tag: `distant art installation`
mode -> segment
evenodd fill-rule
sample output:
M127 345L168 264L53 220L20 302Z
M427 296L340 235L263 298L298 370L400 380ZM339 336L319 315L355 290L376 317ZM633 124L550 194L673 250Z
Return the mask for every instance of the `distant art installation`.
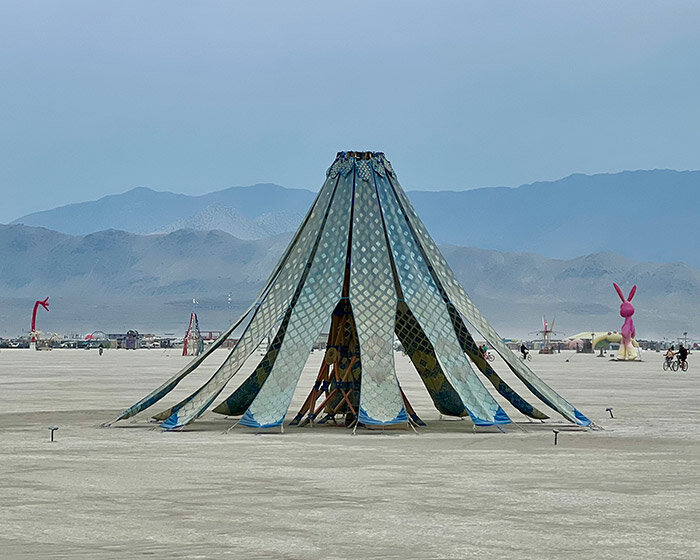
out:
M475 426L499 426L512 422L494 394L515 411L540 421L549 417L528 401L526 391L568 421L581 426L591 426L591 421L529 368L506 344L471 302L413 208L388 159L380 152L340 152L327 172L325 181L311 208L256 301L226 332L181 370L117 417L115 421L132 417L160 401L240 328L241 332L221 366L196 391L153 416L165 430L181 429L213 407L213 412L237 419L237 425L258 429L283 426L303 368L323 331L326 349L315 382L302 407L286 423L299 426L329 423L353 427L423 425L397 379L394 361L394 342L396 337L421 378L435 406L442 415L463 418ZM477 332L503 360L506 371L498 373L487 363L471 332ZM231 379L241 371L246 377L229 395L222 395ZM255 366L245 367L257 348L265 353ZM509 385L504 376L511 375L521 386Z
M36 346L36 341L40 333L36 329L36 317L39 306L41 306L47 311L49 311L49 298L47 297L44 301L37 300L34 305L31 324L31 330L30 337L31 345L34 349Z
M625 319L620 333L622 337L618 354L618 360L635 360L638 356L632 340L636 333L632 317L635 311L634 306L630 303L634 296L637 288L635 284L626 299L620 287L616 283L612 283L622 302L620 308L620 316Z
M191 314L189 325L183 341L183 356L198 356L203 352L204 344L199 327L198 322L197 314L193 312Z

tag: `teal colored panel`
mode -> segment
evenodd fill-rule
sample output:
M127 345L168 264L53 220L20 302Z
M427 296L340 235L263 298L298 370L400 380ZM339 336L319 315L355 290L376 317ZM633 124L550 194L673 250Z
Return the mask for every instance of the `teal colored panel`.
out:
M335 189L337 180L329 178L324 185L318 199L316 208L309 218L305 228L300 234L286 261L238 342L225 361L205 385L185 400L168 411L170 415L161 426L166 429L174 429L185 425L201 415L245 362L267 334L282 317L291 303L304 274L308 263L319 239L319 234L324 224Z
M460 347L445 303L408 225L405 216L398 203L387 177L377 177L377 188L398 277L406 303L432 344L443 371L464 404L474 422L478 424L506 423L510 421L497 403L478 378Z
M234 416L238 416L243 414L251 404L269 375L277 358L288 324L291 313L291 307L286 314L278 331L271 343L265 355L251 375L226 399L215 408L212 411L219 414Z
M362 422L374 425L404 423L408 420L395 372L393 346L397 300L396 288L381 213L374 185L374 172L366 159L356 162L357 169L354 202L349 295L360 346L362 365L360 404Z
M544 414L525 400L514 390L495 372L484 358L482 351L473 339L470 333L459 314L450 302L448 308L458 339L463 350L475 364L487 379L491 382L498 392L512 404L517 409L524 414L532 418L543 420L549 417Z
M347 253L353 190L353 173L340 176L336 194L331 205L321 236L319 244L311 261L309 270L298 298L294 304L285 336L272 369L258 394L240 421L242 425L253 427L272 427L282 423L286 414L299 378L311 350L323 327L329 320L333 311L341 297Z
M307 230L307 226L311 218L320 211L325 213L325 207L321 208L324 204L327 205L328 201L321 190L296 233L292 241L281 258L257 299L230 328L226 331L202 354L194 359L176 374L148 395L121 413L112 423L135 415L153 405L174 389L179 383L183 379L193 371L207 358L226 341L236 328L240 326L253 309L258 306L293 251L303 232Z
M439 280L449 299L460 312L501 356L513 372L538 398L572 422L586 426L591 423L571 404L537 376L534 372L507 347L501 338L473 304L460 284L416 213L394 175L390 174L388 178L393 187L413 232L435 276Z
M396 334L404 350L411 360L426 388L435 406L441 414L460 417L469 415L459 396L447 379L438 361L432 345L405 302L399 302L396 321Z

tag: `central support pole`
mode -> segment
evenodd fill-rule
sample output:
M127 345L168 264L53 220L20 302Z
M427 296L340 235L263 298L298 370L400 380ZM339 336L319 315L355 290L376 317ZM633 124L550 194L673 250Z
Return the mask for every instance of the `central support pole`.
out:
M319 415L325 411L325 416L317 423L321 424L332 420L337 425L336 415L345 415L345 426L356 418L359 404L360 377L361 371L359 347L349 302L345 295L338 304L333 313L324 359L312 389L301 408L290 425L313 425Z
M332 315L325 355L314 384L304 403L289 425L297 426L331 423L340 425L335 416L344 415L343 427L357 427L361 385L361 363L360 346L349 298L349 265L346 264L345 279L341 298ZM401 388L401 395L412 425L425 426L424 422L420 419Z

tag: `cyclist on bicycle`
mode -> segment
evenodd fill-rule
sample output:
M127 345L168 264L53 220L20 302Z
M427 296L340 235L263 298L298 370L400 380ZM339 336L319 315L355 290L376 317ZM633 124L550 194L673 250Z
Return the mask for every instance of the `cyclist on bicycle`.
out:
M675 355L674 348L674 346L671 346L667 351L665 355L666 363L669 367Z
M678 356L678 360L681 365L684 362L686 362L688 354L688 350L681 344L679 345Z
M523 344L521 344L520 351L522 354L523 361L527 359L528 351L526 347L523 342Z
M482 352L482 354L484 359L488 359L488 348L486 344L485 344L480 348Z

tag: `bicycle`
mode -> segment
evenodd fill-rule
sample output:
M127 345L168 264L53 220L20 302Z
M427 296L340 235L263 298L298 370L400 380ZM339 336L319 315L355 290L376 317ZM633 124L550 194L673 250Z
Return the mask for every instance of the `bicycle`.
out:
M491 353L487 351L486 351L483 356L485 360L492 362L495 360L495 356Z
M689 366L687 360L682 360L678 357L674 360L665 359L663 365L663 370L667 372L670 368L673 372L677 372L679 369L684 372L688 371Z
M524 355L524 357L521 353L521 359L524 361L532 361L532 356L530 352L529 352Z

